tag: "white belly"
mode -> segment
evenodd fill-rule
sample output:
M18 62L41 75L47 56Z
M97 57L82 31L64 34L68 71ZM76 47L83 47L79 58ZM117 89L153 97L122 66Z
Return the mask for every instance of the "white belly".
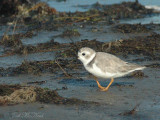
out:
M116 73L111 74L113 73L104 72L98 67L94 64L93 63L93 67L85 67L88 72L89 72L95 76L101 78L111 78L116 75L114 74Z

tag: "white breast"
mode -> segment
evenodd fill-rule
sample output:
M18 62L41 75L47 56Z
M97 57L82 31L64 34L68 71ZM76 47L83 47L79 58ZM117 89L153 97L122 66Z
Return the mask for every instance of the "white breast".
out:
M93 67L86 67L88 66L85 67L87 71L94 75L95 76L101 78L110 78L114 76L115 74L114 73L112 74L113 73L103 72L98 66L97 68L96 64L93 64Z

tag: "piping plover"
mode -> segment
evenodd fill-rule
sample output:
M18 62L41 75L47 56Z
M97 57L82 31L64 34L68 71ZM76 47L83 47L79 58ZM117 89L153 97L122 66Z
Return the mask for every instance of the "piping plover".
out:
M78 58L83 64L86 70L95 76L96 81L98 86L101 90L102 91L107 91L112 83L113 83L114 79L115 78L124 76L134 71L138 70L142 70L146 67L145 66L141 66L136 64L126 62L115 56L111 54L103 52L97 52L90 48L86 47L82 48L78 51ZM103 78L108 79L106 78L111 78L111 80L108 86L106 87L102 87L97 79L97 77L99 78Z

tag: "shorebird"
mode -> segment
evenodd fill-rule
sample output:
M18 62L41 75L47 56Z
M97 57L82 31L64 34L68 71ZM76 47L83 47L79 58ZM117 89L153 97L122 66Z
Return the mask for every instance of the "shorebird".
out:
M97 83L97 84L101 91L107 91L112 83L114 82L114 78L121 77L126 75L134 71L138 70L142 70L146 67L145 66L141 66L136 64L126 62L115 56L111 54L103 52L97 52L94 50L90 48L86 47L82 48L78 51L78 58L83 64L86 70L92 74L93 74ZM102 78L104 79L111 78L111 80L107 87L105 87L101 86L97 78Z

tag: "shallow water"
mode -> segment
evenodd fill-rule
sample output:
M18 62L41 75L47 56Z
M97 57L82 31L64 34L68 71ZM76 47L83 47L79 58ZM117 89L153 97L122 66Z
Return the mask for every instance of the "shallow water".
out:
M142 110L137 113L137 115L133 116L132 115L128 116L122 116L118 114L121 112L122 108L118 106L114 106L114 110L113 108L111 111L112 105L91 106L70 106L56 105L44 104L36 103L32 103L30 104L22 104L14 106L9 106L8 108L4 107L3 106L1 110L0 108L0 119L8 118L6 119L8 120L14 120L12 119L20 120L25 119L33 120L37 119L38 120L49 120L53 119L60 120L64 119L67 120L77 119L75 120L90 119L95 120L99 119L104 120L117 120L124 119L122 120L138 119L153 120L158 120L159 117L157 116L158 112L158 108L157 111L143 110L143 108L138 108ZM127 106L124 108L132 108L132 106L125 105ZM154 113L152 115L148 115L147 113L151 113L150 112ZM149 102L148 104L147 102L148 106L150 106ZM116 111L115 108L119 108ZM7 113L4 111L8 111ZM143 114L145 113L146 115ZM18 111L17 109L18 107ZM112 112L113 110L113 114Z
M38 31L34 37L33 35L32 39L30 38L26 38L22 39L22 43L25 45L36 45L40 43L44 43L50 41L52 37L57 35L60 33L57 31Z
M160 24L160 15L153 15L155 16L150 16L143 18L131 20L120 20L120 23L124 23L133 24L138 24L139 23L144 24L148 24L152 23L156 24Z
M16 55L5 57L0 57L0 67L6 68L11 67L16 67L22 64L22 62L27 61L39 61L50 60L54 60L55 56L55 52L43 52L39 53L34 53L26 55Z

